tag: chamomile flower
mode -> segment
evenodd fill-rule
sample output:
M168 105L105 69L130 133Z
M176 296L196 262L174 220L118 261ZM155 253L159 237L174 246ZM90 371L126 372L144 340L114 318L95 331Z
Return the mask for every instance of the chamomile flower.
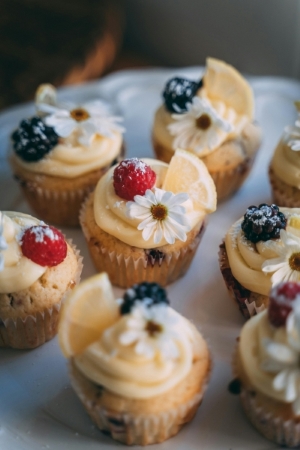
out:
M171 135L175 137L173 141L173 148L191 149L199 155L208 154L220 145L225 139L228 133L234 130L232 123L236 116L235 110L231 109L226 112L229 120L225 120L212 106L208 100L195 96L192 101L187 106L187 112L182 114L173 114L172 118L176 121L167 126ZM222 112L225 113L226 105L219 103Z
M186 210L182 204L190 198L187 193L174 194L171 192L156 188L153 191L148 189L144 196L138 195L134 196L134 201L127 202L127 213L129 217L142 220L136 229L142 230L142 237L146 242L152 235L155 244L159 244L163 238L170 244L174 243L176 238L185 242L187 238L186 234L191 228L185 216Z
M134 350L138 355L142 355L149 359L158 354L165 359L176 359L179 355L179 353L176 341L179 337L177 327L178 323L178 319L170 307L164 304L153 305L148 307L141 302L137 302L128 317L126 324L126 329L119 337L120 343L125 346L134 345Z
M109 115L107 106L102 101L93 101L82 104L82 106L77 106L73 104L66 104L61 106L44 103L37 104L39 111L47 114L43 119L47 125L53 127L56 133L61 137L66 138L76 131L78 132L78 141L84 145L89 145L91 139L96 133L109 138L113 138L115 132L124 132L124 128L118 123L124 120L120 117Z
M262 271L266 273L272 273L271 281L273 286L278 283L285 281L300 281L300 238L284 230L280 230L280 240L270 240L266 242L266 246L275 252L278 256L278 257L266 260L262 265Z

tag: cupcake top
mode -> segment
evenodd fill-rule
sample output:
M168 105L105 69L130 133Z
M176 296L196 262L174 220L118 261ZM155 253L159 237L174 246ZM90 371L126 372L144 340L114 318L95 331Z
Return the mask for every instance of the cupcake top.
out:
M60 343L65 354L70 345L66 345L66 325L72 321L72 316L76 310L76 297L78 304L81 300L78 292L84 291L84 301L87 306L93 301L92 297L95 293L95 284L99 284L99 277L102 277L102 292L98 296L99 303L94 314L104 315L108 320L101 320L101 324L98 328L98 333L87 346L83 348L79 354L68 355L73 357L76 367L90 380L121 396L140 399L146 399L165 393L187 376L191 369L194 360L203 360L203 364L207 366L209 355L206 344L202 337L191 323L170 307L164 289L155 283L144 283L137 285L126 291L123 299L115 301L107 278L102 274L88 280L76 289L65 306L59 331Z
M234 223L227 233L225 239L225 245L231 271L233 275L244 288L259 294L268 296L271 287L278 283L288 280L295 281L300 281L300 208L279 208L275 205L262 204L257 207L252 206L248 208L243 218Z
M67 244L62 234L56 228L48 226L43 222L29 215L16 212L5 211L0 213L0 294L6 294L23 290L28 288L44 274L48 267L52 267L58 265L66 258L67 252Z
M300 284L295 282L285 282L277 285L271 290L269 305L267 310L250 319L244 326L241 332L238 350L238 355L242 371L251 385L259 392L264 394L272 399L291 405L293 411L296 416L300 416L300 288Z
M13 148L19 164L28 170L36 173L67 178L74 178L107 166L119 155L122 143L122 133L125 129L118 123L123 119L110 114L108 105L98 100L89 102L79 105L68 103L63 104L57 102L55 87L48 85L42 85L37 89L36 102L37 116L22 121L17 129L12 133Z
M186 149L202 157L209 155L225 142L233 139L240 135L245 126L253 121L254 99L251 87L245 79L231 66L221 61L209 57L206 62L206 68L202 81L192 81L179 77L173 78L167 82L163 95L164 103L157 111L154 124L154 134L163 144L174 149L179 148Z
M172 244L178 239L185 242L187 233L202 221L207 212L213 212L216 207L216 196L214 184L203 163L189 153L178 150L169 165L160 161L151 159L140 160L136 158L124 160L116 167L111 168L99 181L95 189L94 204L94 214L97 225L103 230L129 245L141 248L153 248L168 244Z
M283 135L276 148L271 163L271 167L277 177L282 181L290 186L300 189L300 117L300 113L299 113L294 125L285 127ZM299 112L299 102L296 102L296 106Z

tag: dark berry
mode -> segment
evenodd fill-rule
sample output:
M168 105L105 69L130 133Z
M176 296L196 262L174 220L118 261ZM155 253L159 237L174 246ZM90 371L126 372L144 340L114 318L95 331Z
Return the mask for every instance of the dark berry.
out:
M40 161L47 153L49 153L58 142L58 136L53 128L45 125L41 118L37 117L32 117L32 118L23 120L20 124L19 128L12 133L13 147L18 156L25 161L30 162Z
M134 305L138 301L143 302L149 307L155 304L164 303L169 304L166 292L159 284L152 282L144 282L142 283L133 285L133 286L125 291L123 298L123 303L121 304L120 311L122 315L130 313L130 312Z
M250 206L245 213L243 223L242 221L241 227L247 239L254 243L261 241L266 241L272 239L280 238L280 230L286 228L287 220L283 213L279 211L278 206L274 204L270 205L264 204L260 204L258 207L254 206Z
M67 244L61 232L52 226L38 225L26 229L21 239L21 247L23 255L39 265L52 267L61 263L65 258L67 254Z
M183 113L187 111L187 104L192 102L193 97L195 96L197 91L202 85L202 79L200 82L196 82L180 77L174 77L168 81L163 92L163 96L166 108L169 112L176 113Z
M132 158L121 161L119 165L114 169L113 180L114 188L117 195L126 200L133 200L135 195L144 195L146 191L154 186L156 179L156 175L150 166L137 158Z
M268 311L268 317L271 324L276 327L284 326L286 322L287 317L292 310L294 300L300 295L300 283L294 282L284 282L275 286L271 291L269 300Z

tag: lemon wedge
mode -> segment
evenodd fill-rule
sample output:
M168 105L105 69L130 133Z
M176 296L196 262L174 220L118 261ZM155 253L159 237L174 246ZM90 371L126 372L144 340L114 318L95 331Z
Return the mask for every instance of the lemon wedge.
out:
M188 194L193 203L194 210L198 212L203 212L210 213L216 210L216 190L215 185L204 163L195 155L182 149L177 149L170 162L162 188L167 191L171 191L175 194L184 192Z
M247 116L251 120L253 120L254 110L254 99L252 89L244 77L232 66L224 62L214 58L207 58L206 63L206 68L203 79L204 89L207 96L210 100L222 101L229 107L233 108L238 114Z
M106 273L100 273L79 284L70 294L64 303L59 324L58 335L60 347L64 355L68 358L79 354L89 345L100 337L103 331L114 323L119 316L119 307L114 297L111 285L108 277Z

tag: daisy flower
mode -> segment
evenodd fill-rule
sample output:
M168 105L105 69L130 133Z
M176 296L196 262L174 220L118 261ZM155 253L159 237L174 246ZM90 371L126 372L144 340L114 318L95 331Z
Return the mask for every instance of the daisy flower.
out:
M300 114L297 119L294 126L287 126L284 131L285 131L284 140L293 151L300 151Z
M300 341L300 298L295 300L292 311L288 316L286 324L286 338L285 342L269 339L264 339L263 344L267 358L262 361L261 368L266 371L275 375L272 384L275 391L284 392L285 400L291 403L294 411L296 415L300 415L300 367L299 363Z
M0 212L0 270L1 272L4 268L4 257L2 253L2 251L7 249L8 246L5 238L3 234L4 232L4 228L3 221L4 221L2 212Z
M174 194L171 192L156 188L153 191L147 190L144 196L136 195L133 201L126 202L127 213L130 218L134 218L142 220L137 229L142 231L142 236L145 241L149 240L152 235L154 235L154 243L157 244L164 238L169 244L173 244L176 238L182 241L186 241L186 233L191 229L185 216L186 211L185 206L179 206L190 198L187 193Z
M192 149L199 155L205 151L207 154L207 150L212 151L222 143L227 134L234 130L232 124L222 118L206 99L202 99L196 96L192 99L192 103L187 104L187 112L182 114L173 114L172 117L176 122L168 125L168 129L171 135L175 137L173 141L173 148Z
M119 337L120 343L125 346L134 345L134 349L137 354L145 356L147 358L152 358L157 354L166 359L176 359L179 355L176 341L179 337L177 329L178 327L178 319L171 309L171 308L164 304L155 305L148 307L141 302L137 302L128 317L126 324L126 329Z
M57 105L56 106L45 103L40 103L37 105L38 111L47 114L43 119L47 125L53 127L56 133L61 137L65 138L69 136L75 131L77 131L79 135L78 140L82 145L89 145L91 139L96 133L109 138L114 138L114 132L125 132L124 128L118 124L124 119L120 117L109 115L107 106L102 101L92 101L83 104L82 106L77 106L73 104Z
M273 273L271 280L273 286L278 283L285 281L300 281L300 238L284 230L280 230L280 240L276 241L270 240L266 242L266 246L275 252L279 257L266 260L262 265L262 271L266 273Z

